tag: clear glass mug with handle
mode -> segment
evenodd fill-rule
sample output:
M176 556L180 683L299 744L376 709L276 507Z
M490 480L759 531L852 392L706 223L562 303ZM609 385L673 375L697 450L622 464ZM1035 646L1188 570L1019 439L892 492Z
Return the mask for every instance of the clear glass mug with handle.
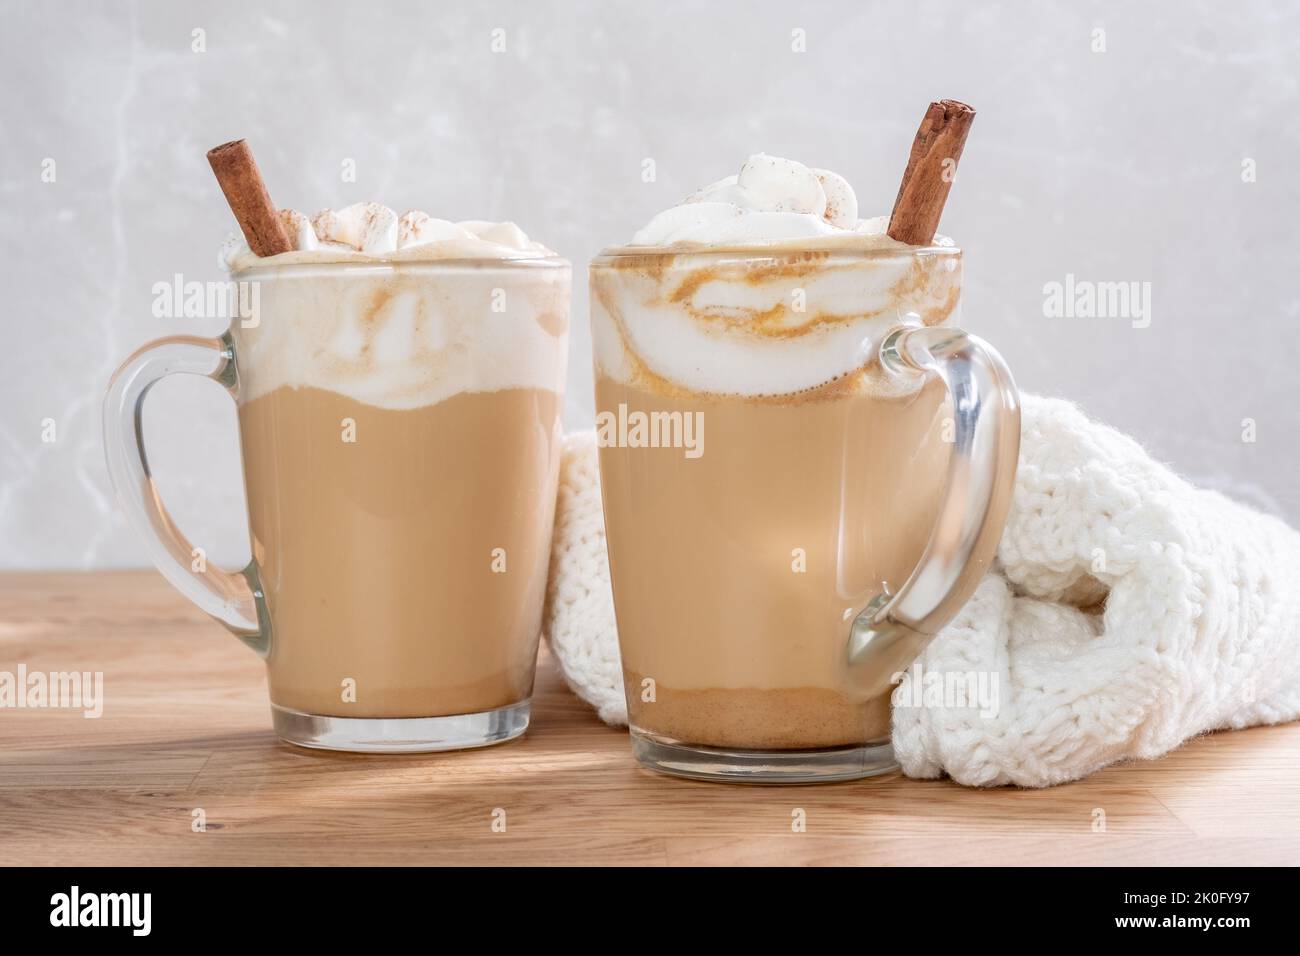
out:
M508 260L257 263L232 275L250 309L220 338L170 337L141 347L114 375L105 401L104 436L109 472L122 505L164 577L266 660L274 728L284 740L308 747L377 752L432 751L497 743L522 734L528 724L558 472L571 269L562 258L539 256ZM241 572L194 560L199 553L170 519L150 472L142 430L144 400L155 383L177 373L208 376L229 391L238 408L252 559Z
M610 567L634 754L646 766L666 773L712 780L807 782L858 778L895 768L890 739L890 692L898 676L963 605L992 561L1008 508L1019 451L1019 403L1012 376L994 349L954 326L960 293L962 253L953 246L893 246L863 249L739 248L677 253L629 247L609 250L593 261L590 273L599 455Z

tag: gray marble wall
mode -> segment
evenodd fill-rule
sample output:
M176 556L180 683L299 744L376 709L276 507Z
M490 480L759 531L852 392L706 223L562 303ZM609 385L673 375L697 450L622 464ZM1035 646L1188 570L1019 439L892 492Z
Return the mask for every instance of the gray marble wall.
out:
M1300 336L1296 215L1300 208L1300 7L1293 3L622 2L618 3L92 2L4 3L0 53L0 236L7 309L0 373L0 567L51 568L141 565L145 554L118 513L107 485L99 436L99 402L110 371L137 345L160 334L217 332L211 320L154 318L152 285L172 277L218 279L215 251L232 224L203 158L208 146L248 136L278 202L307 210L369 198L450 218L511 218L579 265L697 186L735 171L747 153L761 150L841 171L856 187L865 213L888 211L923 104L946 95L974 103L980 111L943 228L967 247L965 324L999 345L1025 389L1069 397L1137 438L1183 474L1300 523L1300 404L1294 396ZM196 379L160 385L147 413L155 469L178 523L218 561L239 562L247 549L232 406L215 385ZM1070 275L1081 281L1151 283L1151 313L1144 318L1049 317L1043 288ZM592 418L586 296L578 282L567 420L576 428ZM642 182L643 159L656 161L656 182ZM356 182L342 181L343 161L355 162Z

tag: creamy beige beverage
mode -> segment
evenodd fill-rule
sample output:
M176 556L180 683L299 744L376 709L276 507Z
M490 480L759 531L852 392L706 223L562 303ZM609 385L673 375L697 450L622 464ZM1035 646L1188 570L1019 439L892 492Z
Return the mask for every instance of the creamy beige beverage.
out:
M526 702L531 693L555 498L566 351L570 269L509 224L449 223L369 205L319 215L313 225L294 213L283 214L298 250L262 260L239 248L229 254L234 278L257 284L256 309L232 328L239 376L237 390L253 554L272 627L267 662L272 704L281 712L344 718L422 718L477 714Z
M422 409L384 410L323 390L282 388L240 407L240 417L251 526L274 632L267 663L272 702L305 713L352 717L423 717L491 711L529 698L550 535L554 473L558 454L553 427L559 410L555 391L523 388L460 395ZM353 445L339 441L340 421L355 420L359 440ZM488 544L508 555L507 574L492 570ZM337 479L304 494L318 472ZM356 698L346 701L340 691L346 679L356 682Z
M861 701L842 687L849 612L860 610L886 580L896 587L910 573L927 542L942 488L947 449L939 438L942 389L885 400L859 394L815 393L766 403L712 395L672 396L602 378L597 387L598 407L703 414L707 436L706 452L694 461L666 449L650 449L640 458L602 450L602 479L630 715L634 726L675 739L723 747L804 748L855 744L888 736L888 700ZM654 702L642 700L642 681L654 679ZM882 442L899 452L888 456L873 453Z
M247 242L229 241L221 254L233 281L220 287L232 313L230 329L218 337L168 336L139 347L114 373L105 397L104 444L109 475L123 507L160 571L178 590L266 660L274 729L284 741L308 747L361 752L428 752L492 745L521 735L528 725L558 476L571 266L508 222L451 222L366 202L308 217L273 206L245 141L232 141L209 151L208 159ZM209 562L168 515L144 454L143 407L155 384L177 374L204 376L226 388L238 407L252 559L237 571Z
M769 157L753 157L741 172L655 218L630 246L609 251L593 263L591 278L599 445L608 546L630 719L634 735L671 744L743 750L790 751L856 747L888 740L889 698L862 699L846 678L846 649L852 620L881 589L897 590L913 571L932 532L944 490L951 411L941 382L887 375L876 358L883 335L903 324L941 325L955 315L960 291L960 252L945 241L918 251L885 237L883 220L859 221L851 188L832 173Z

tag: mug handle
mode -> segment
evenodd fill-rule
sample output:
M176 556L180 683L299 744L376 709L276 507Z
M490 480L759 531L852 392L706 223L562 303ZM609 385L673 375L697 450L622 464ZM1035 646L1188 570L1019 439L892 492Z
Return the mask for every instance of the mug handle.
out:
M219 383L234 397L237 381L233 341L228 331L219 338L172 336L146 344L129 357L113 375L104 401L103 436L110 479L122 508L145 543L147 551L160 572L178 590L262 656L269 650L271 632L268 613L254 560L241 572L230 572L207 563L171 519L161 499L146 458L142 428L143 403L150 389L164 378L177 373L204 375Z
M940 327L902 327L887 334L880 347L880 364L892 374L912 376L936 374L944 380L951 400L955 428L944 495L931 536L916 568L896 594L878 594L853 621L848 648L848 673L853 689L870 698L884 693L970 598L994 558L1009 507L1019 455L1020 429L1019 395L1009 370L997 351L980 339L959 329Z

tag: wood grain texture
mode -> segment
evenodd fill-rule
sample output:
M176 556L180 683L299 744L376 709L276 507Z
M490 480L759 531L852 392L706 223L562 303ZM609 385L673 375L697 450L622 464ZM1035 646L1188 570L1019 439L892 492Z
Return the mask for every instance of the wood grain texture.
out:
M71 711L0 709L0 861L9 864L925 864L1251 864L1300 862L1300 724L1204 736L1160 760L1110 768L1083 782L1043 791L969 790L945 781L914 781L899 776L817 787L759 788L714 785L662 778L634 765L624 732L605 726L567 690L544 651L530 730L524 739L484 750L434 755L368 757L307 751L280 744L271 732L261 662L150 572L0 574L0 670L103 670L106 704L97 721ZM490 829L495 808L506 810L506 833ZM806 812L807 832L790 832L795 809ZM206 814L207 832L192 832L193 810ZM1106 832L1092 832L1095 809L1105 811Z

